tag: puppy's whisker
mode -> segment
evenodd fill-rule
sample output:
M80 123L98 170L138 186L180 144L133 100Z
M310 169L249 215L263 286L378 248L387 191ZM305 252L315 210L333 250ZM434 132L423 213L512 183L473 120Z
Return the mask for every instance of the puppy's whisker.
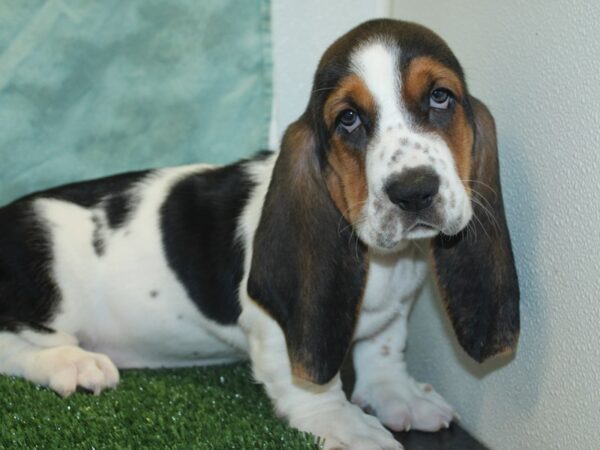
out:
M478 206L482 209L488 219L488 220L496 230L498 232L501 228L496 217L490 209L490 208L486 207L481 200L476 197L472 197L472 201Z
M342 224L342 222L345 218L345 216L351 212L354 208L363 206L367 203L366 199L365 201L360 201L353 204L348 207L342 214L338 223L338 235L340 235L350 226L354 226L350 223L347 225L342 229L340 228ZM358 225L358 221L357 224L355 225Z
M461 179L462 182L467 183L474 183L482 186L490 190L494 195L495 200L496 200L498 196L496 190L494 189L488 184L479 180L463 179Z
M481 228L488 238L489 239L491 239L491 237L487 231L481 219L479 218L477 213L475 211L472 218L475 219L479 225L480 229Z

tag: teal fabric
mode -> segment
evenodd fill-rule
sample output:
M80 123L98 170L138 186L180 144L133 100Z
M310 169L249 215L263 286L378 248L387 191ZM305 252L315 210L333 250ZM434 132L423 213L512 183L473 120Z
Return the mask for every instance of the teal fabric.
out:
M197 162L226 163L267 147L271 105L270 0L108 0L96 1L74 0L0 0L0 204L32 191L63 183L132 170Z

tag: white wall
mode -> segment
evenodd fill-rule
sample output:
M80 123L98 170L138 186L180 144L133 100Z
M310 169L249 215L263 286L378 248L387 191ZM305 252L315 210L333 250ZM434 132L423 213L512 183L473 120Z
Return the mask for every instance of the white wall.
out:
M396 17L418 21L434 29L447 40L464 66L472 92L488 104L496 118L499 133L505 201L521 283L522 297L522 331L519 349L514 361L493 361L480 366L469 361L457 347L431 286L425 290L414 312L409 337L409 360L413 373L422 380L429 381L458 409L464 425L493 449L600 449L600 240L600 181L596 181L600 167L600 81L597 68L600 58L600 2L577 0L563 2L506 0L502 1L460 0L445 2L431 0L392 0ZM317 60L328 44L351 27L367 19L388 14L387 0L305 1L273 0L273 17L276 112L278 134L305 109Z
M497 361L479 366L467 360L462 351L458 350L432 289L427 289L414 310L409 337L409 363L415 376L433 383L458 410L466 427L495 449L600 449L600 75L600 2L577 0L565 2L506 0L502 1L460 0L445 2L430 0L394 0L394 16L428 25L446 40L462 62L472 92L490 106L499 130L501 168L505 201L522 290L522 333L516 358L505 365Z

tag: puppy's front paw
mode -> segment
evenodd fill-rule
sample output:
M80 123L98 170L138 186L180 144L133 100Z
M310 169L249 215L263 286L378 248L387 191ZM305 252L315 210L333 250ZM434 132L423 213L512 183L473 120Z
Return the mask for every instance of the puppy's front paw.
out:
M436 431L448 427L455 414L451 406L428 384L417 383L412 377L406 376L357 386L352 396L352 402L358 405L367 411L372 410L387 427L395 431L401 431L413 429L425 431Z
M401 450L403 447L375 417L367 415L358 407L346 402L320 408L312 414L290 420L291 425L301 430L309 432L325 440L323 449L366 450Z
M119 380L119 374L117 369L110 359L105 355L86 351L76 346L62 346L36 351L32 358L24 377L32 381L49 387L63 397L70 396L79 386L98 395L103 389L115 387Z

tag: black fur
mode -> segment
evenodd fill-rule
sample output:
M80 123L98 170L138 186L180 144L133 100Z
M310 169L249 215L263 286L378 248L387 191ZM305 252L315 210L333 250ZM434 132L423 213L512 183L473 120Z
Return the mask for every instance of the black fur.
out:
M130 212L135 208L135 199L133 198L125 192L113 195L108 198L105 207L106 216L109 226L114 229L123 225L126 221Z
M24 328L49 331L44 325L52 316L56 308L59 297L58 289L48 269L53 257L48 242L48 236L44 226L36 220L30 202L18 202L0 209L0 331L18 331Z
M96 254L99 256L103 255L105 251L105 241L103 235L102 224L100 218L96 215L92 215L92 221L94 225L94 228L92 240L92 245Z
M204 315L223 324L234 324L241 312L238 297L238 287L243 275L244 265L244 250L236 235L240 215L255 185L248 175L245 167L247 162L243 161L236 164L187 176L174 186L161 209L161 224L165 253L169 264L193 301ZM254 160L263 159L271 153L259 153Z

